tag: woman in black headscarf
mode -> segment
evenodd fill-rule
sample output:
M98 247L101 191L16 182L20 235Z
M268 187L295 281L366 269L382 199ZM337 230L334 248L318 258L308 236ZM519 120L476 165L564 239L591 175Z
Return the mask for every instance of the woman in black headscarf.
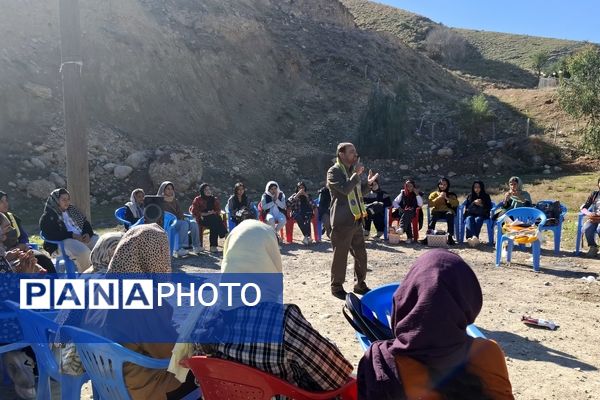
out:
M242 182L237 182L234 186L233 194L229 198L227 203L227 207L229 214L233 217L231 217L235 222L236 225L246 219L256 219L256 214L252 209L246 193L245 187Z
M395 339L374 342L359 363L358 372L359 400L446 399L480 399L507 400L514 399L502 350L494 341L467 336L466 327L474 322L482 307L482 292L475 273L458 255L442 249L430 250L418 258L393 296L392 323Z
M436 222L439 220L444 220L447 222L448 230L448 244L452 245L456 244L453 238L454 232L454 220L459 203L456 194L450 191L450 180L444 177L438 181L438 190L433 192L429 196L429 206L431 209L431 219L428 228L432 230L435 229Z
M65 188L54 189L47 199L43 215L40 219L40 227L45 239L56 241L64 241L64 245L65 251L70 259L76 264L79 272L83 272L91 266L90 253L99 237L94 232L91 225L85 216L81 211L71 204L69 192ZM57 246L45 241L43 246L46 251L51 254L59 248Z
M479 180L473 182L471 192L465 202L465 213L464 211L466 235L467 242L471 245L476 245L479 241L479 235L483 224L485 220L490 218L490 212L492 205L490 196L486 193L484 183Z
M195 198L190 208L190 210L197 222L198 226L206 227L210 230L209 239L211 252L217 252L218 238L225 238L227 231L221 216L221 208L219 200L212 193L210 186L206 183L202 183L199 188L200 195Z

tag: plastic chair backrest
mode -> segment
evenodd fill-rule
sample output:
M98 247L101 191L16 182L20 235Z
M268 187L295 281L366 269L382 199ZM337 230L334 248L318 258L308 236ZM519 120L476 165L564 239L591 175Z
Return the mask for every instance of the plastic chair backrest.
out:
M191 369L200 385L204 400L269 400L276 395L281 395L298 400L319 400L332 399L339 395L344 400L355 400L357 396L356 380L352 378L342 387L333 391L314 393L299 388L275 376L243 364L217 358L210 358L202 356L196 356L182 361L182 364Z
M154 359L130 350L118 344L87 331L69 326L63 326L60 332L74 341L79 355L86 371L93 383L94 390L99 394L101 400L131 400L123 375L123 365L127 362L151 369L167 369L170 359Z
M114 215L118 222L125 226L127 229L131 226L131 222L125 219L126 209L127 208L124 206L115 210L115 211Z
M36 312L20 308L19 304L7 300L4 304L15 312L23 333L23 341L29 343L36 355L36 360L39 369L44 371L47 375L60 382L60 376L59 367L57 362L50 347L50 339L57 331L59 327L57 323Z
M361 297L361 303L373 312L378 320L389 326L391 317L392 299L394 293L398 288L400 284L398 283L391 283L373 289Z
M54 244L58 246L60 251L60 256L57 257L55 268L58 273L61 270L60 265L61 260L64 267L64 271L69 279L74 279L78 277L78 272L77 268L75 264L68 256L65 251L64 245L64 241L57 241L49 240L45 238L42 231L40 231L40 236L42 240L49 243Z
M544 212L536 208L528 207L519 207L507 211L497 222L502 223L505 218L509 217L514 220L518 220L525 223L535 225L539 219L538 228L542 227L545 223L547 218Z

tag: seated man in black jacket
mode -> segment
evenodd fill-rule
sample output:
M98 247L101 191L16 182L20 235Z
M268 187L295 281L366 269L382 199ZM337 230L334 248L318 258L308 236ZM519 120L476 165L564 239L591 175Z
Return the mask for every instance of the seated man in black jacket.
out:
M60 188L53 191L47 200L43 214L40 220L40 228L45 239L56 241L64 241L65 251L67 255L76 265L80 273L91 267L90 253L98 239L85 215L70 203L70 195L66 189ZM44 249L50 254L58 250L57 246L48 242L44 242Z

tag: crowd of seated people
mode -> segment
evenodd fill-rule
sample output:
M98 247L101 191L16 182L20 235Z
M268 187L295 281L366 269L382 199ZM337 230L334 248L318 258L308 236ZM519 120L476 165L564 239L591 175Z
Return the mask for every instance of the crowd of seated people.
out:
M481 308L481 289L473 272L459 256L437 249L418 258L394 296L392 315L395 339L373 344L361 360L358 371L359 399L387 399L426 395L432 398L465 398L465 393L476 398L513 399L505 363L499 346L492 341L467 337L462 325L473 323ZM229 343L193 344L178 350L176 342L161 344L125 343L131 350L158 358L172 357L177 361L183 357L200 354L241 362L274 374L295 385L314 391L332 390L345 384L350 377L352 366L335 345L313 328L296 305L286 303L282 329L284 334L282 343L233 345ZM82 211L71 204L69 192L64 188L53 190L47 200L39 224L45 240L63 241L65 251L80 272L109 273L170 273L170 254L167 236L160 225L149 223L131 227L126 233L118 232L98 236ZM242 183L237 183L227 205L238 227L230 232L225 241L221 269L223 273L252 272L282 273L282 263L276 234L285 225L289 215L299 225L305 245L310 243L310 222L314 213L319 213L327 231L326 216L327 188L319 189L318 208L303 182L298 182L293 193L288 199L275 181L268 181L260 201L260 215L256 215ZM216 251L219 239L228 235L221 215L221 204L209 185L204 182L189 208L192 219L182 212L172 182L164 181L157 193L164 198L163 209L176 215L182 248L192 245L195 252L200 246L200 226L210 229L210 251ZM46 241L43 248L48 252L34 252L28 246L27 235L18 217L9 211L8 195L0 191L0 269L13 272L46 273L55 271L49 256L61 250L55 245ZM493 212L491 198L481 180L475 180L465 201L463 215L468 243L478 240L484 220L499 217L511 209L534 205L519 176L508 180L508 189ZM391 207L393 217L399 218L397 232L412 240L412 222L423 205L423 195L410 178L394 200L374 181L364 201L370 206L369 217L379 235L388 227L382 226L384 213ZM181 370L178 363L170 370L152 370L131 366L124 370L125 380L133 398L180 398L195 388L191 374ZM450 190L450 181L443 177L428 197L431 214L428 229L434 229L438 221L445 220L448 226L449 244L453 244L454 223L459 205L458 196ZM600 189L590 195L581 210L588 218L584 230L591 250L596 247L595 236L600 230ZM144 217L144 190L134 189L126 206L126 219L134 224ZM139 315L145 319L141 325L163 329L160 313ZM448 327L439 327L440 311L447 317ZM244 325L253 322L241 316L237 323ZM461 298L461 303L448 302L446 298ZM259 216L265 223L253 221ZM250 328L231 326L233 330Z

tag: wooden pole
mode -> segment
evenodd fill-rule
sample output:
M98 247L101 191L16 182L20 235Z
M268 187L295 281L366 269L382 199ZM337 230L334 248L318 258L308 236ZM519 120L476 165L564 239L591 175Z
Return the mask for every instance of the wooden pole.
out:
M61 61L60 72L62 76L63 90L64 120L66 132L67 181L72 203L78 207L87 217L91 222L90 205L90 194L88 152L88 141L84 114L82 84L82 69L80 21L80 14L78 0L59 0L61 52Z

